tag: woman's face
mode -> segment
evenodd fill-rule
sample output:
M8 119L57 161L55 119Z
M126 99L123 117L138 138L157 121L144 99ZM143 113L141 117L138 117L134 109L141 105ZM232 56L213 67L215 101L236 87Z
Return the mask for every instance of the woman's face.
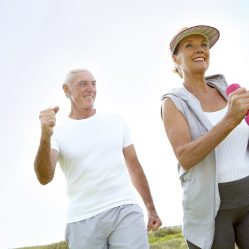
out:
M183 75L183 77L188 74L194 74L198 73L201 74L205 74L205 72L208 68L209 64L209 49L208 42L204 36L196 34L197 35L192 35L188 36L181 40L178 46L177 52L174 56L173 54L173 59L176 65L180 68Z

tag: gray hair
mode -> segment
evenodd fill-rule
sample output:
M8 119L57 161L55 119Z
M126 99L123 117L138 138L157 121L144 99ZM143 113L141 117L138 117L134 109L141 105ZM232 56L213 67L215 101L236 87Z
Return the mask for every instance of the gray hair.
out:
M81 68L76 68L78 69L73 69L68 72L64 81L63 85L68 85L74 77L76 73L83 72L89 72L89 70Z

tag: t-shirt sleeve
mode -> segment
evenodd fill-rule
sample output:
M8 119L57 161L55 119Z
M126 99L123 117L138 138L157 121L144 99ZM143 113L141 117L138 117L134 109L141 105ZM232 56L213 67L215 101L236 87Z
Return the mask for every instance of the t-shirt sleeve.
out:
M51 138L51 149L53 149L59 152L60 152L59 144L57 138L56 139L56 134L54 133Z
M123 148L128 146L132 144L132 142L131 133L129 128L125 120L123 120Z

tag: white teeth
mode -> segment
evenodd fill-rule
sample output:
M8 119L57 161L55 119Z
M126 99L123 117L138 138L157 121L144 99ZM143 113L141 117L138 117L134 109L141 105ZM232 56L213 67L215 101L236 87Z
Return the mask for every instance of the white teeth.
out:
M192 61L204 61L204 58L197 58Z

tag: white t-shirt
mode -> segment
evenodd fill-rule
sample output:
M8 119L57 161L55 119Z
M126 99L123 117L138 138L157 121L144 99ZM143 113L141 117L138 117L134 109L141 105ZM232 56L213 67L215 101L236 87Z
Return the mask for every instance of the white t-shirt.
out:
M101 114L97 113L88 119L76 120L68 118L63 122L55 127L51 143L51 147L60 153L59 161L61 168L65 175L67 182L67 192L69 201L69 205L67 215L67 223L83 220L98 214L108 209L125 204L130 204L137 203L135 195L125 163L123 152L123 148L132 143L129 131L124 121L120 116L112 114Z
M218 182L222 183L227 182L238 180L248 176L249 174L249 153L247 148L249 139L249 128L243 119L242 122L217 146L216 151L216 165L218 180ZM208 118L213 125L217 124L225 115L227 111L227 106L225 108L215 112L205 112Z

